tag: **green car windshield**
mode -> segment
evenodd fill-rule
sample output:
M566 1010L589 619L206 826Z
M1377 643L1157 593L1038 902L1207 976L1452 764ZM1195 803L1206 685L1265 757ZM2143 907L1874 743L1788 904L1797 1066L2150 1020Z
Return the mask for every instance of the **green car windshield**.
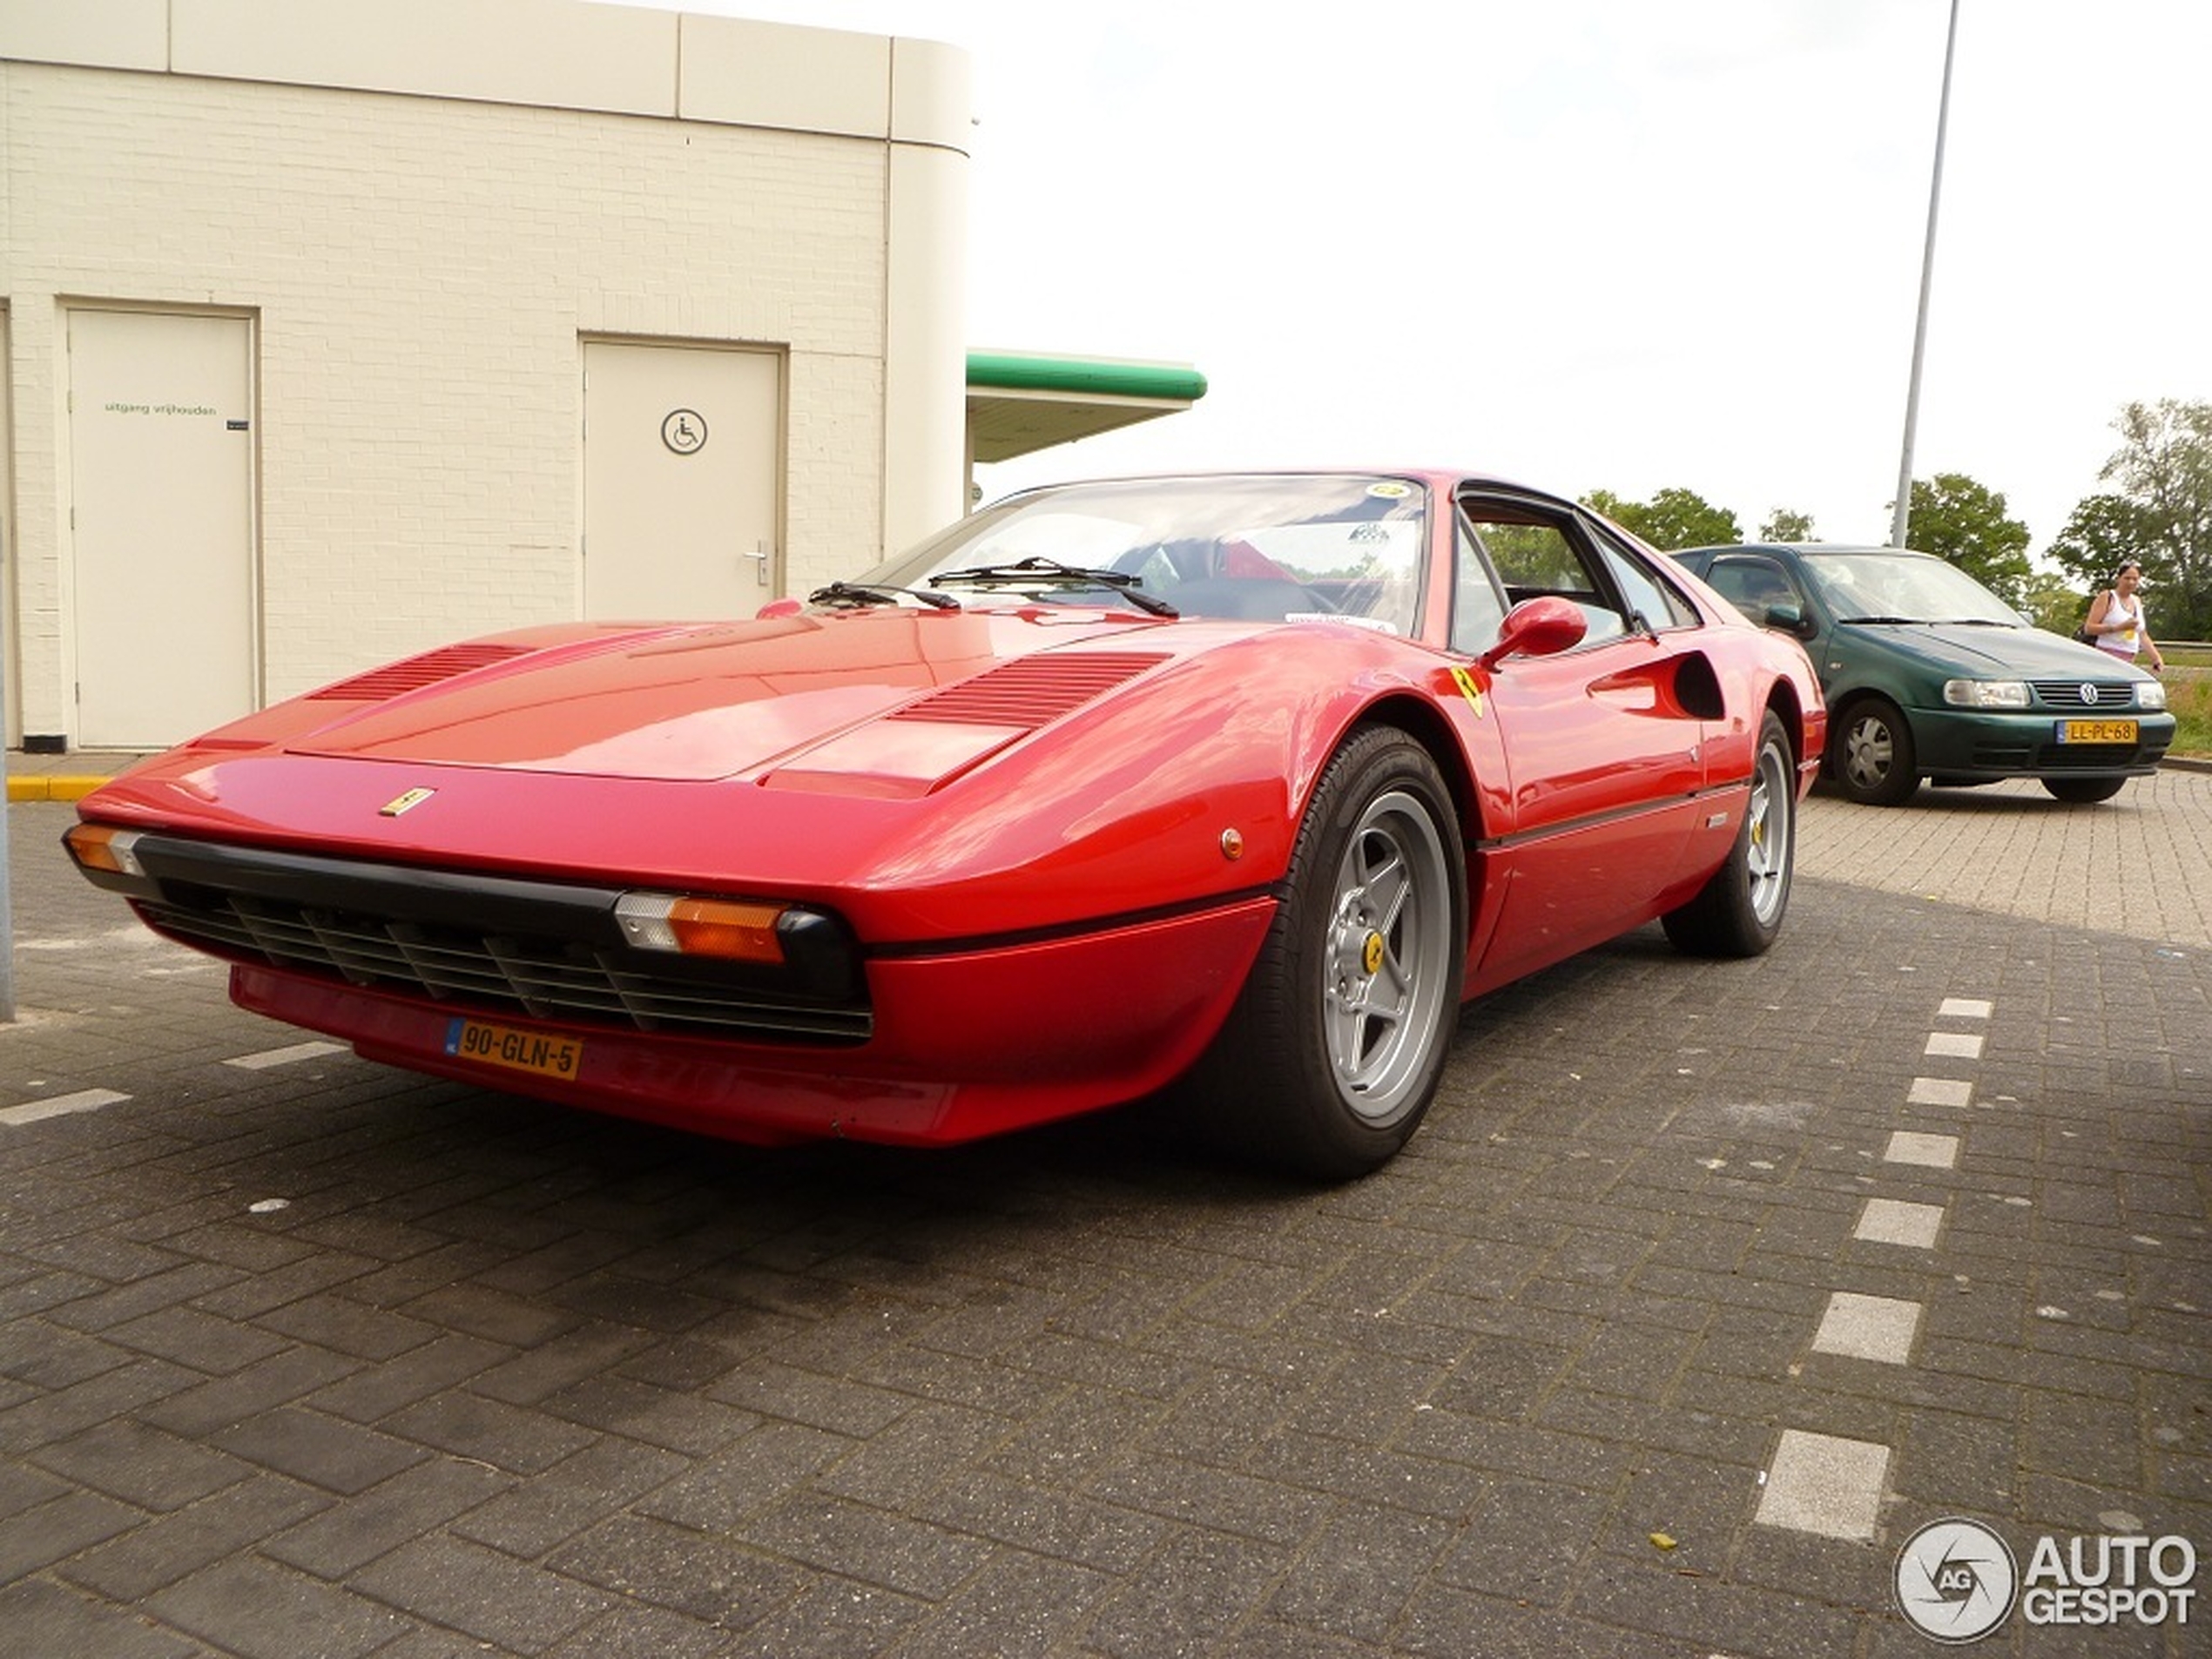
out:
M1803 563L1824 606L1838 622L1977 623L2016 627L2024 625L2020 616L1972 577L1938 557L1900 551L1871 550L1818 554L1805 557Z
M1418 630L1427 508L1426 489L1411 481L1375 475L1223 475L1072 484L1028 491L981 509L909 552L869 570L860 583L949 594L965 605L1011 597L1028 604L1122 604L1126 589L1168 604L1179 616L1283 622L1337 621L1406 636Z

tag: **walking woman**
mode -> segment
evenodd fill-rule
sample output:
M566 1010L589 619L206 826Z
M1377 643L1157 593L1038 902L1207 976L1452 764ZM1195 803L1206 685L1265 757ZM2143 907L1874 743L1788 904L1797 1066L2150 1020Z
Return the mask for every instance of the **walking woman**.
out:
M2094 645L2132 663L2147 652L2153 671L2163 672L2163 659L2148 632L2139 590L2141 580L2141 566L2131 560L2119 567L2113 588L2101 592L2093 603L2086 627Z

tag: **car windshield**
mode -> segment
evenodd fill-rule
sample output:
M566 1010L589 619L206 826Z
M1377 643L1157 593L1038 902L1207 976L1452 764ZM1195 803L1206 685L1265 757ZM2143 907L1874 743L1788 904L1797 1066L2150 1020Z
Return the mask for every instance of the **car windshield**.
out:
M1182 616L1288 622L1343 621L1404 635L1416 631L1426 516L1426 491L1412 481L1366 475L1254 475L1070 484L1022 493L981 510L908 553L869 570L855 585L946 592L970 604L995 594L1049 603L1118 605L1133 603L1129 592L1165 602Z
M1966 622L2022 626L2020 617L1974 578L1939 557L1901 550L1871 550L1821 554L1803 562L1823 602L1838 621Z

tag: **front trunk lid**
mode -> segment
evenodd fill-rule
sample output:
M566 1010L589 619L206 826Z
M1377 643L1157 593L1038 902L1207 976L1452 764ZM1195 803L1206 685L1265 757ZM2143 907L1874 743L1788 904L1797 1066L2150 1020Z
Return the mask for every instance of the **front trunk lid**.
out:
M310 694L309 702L383 698L293 736L285 747L295 754L674 781L703 781L762 772L814 751L807 772L834 766L837 741L894 715L914 748L927 745L920 725L991 732L1001 742L1079 706L1130 676L1124 653L1083 648L1159 624L1116 614L1051 609L962 614L887 610L698 626L505 657L496 641L455 647Z

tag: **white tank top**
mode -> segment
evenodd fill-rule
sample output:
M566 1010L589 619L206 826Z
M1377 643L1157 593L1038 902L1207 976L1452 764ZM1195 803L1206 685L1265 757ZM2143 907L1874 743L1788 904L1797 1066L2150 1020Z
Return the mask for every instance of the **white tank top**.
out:
M2140 651L2139 638L2142 610L2140 597L2132 603L2121 597L2114 589L2107 607L2104 622L2107 626L2122 620L2128 624L2120 631L2099 634L2095 642L2101 649L2131 659Z

